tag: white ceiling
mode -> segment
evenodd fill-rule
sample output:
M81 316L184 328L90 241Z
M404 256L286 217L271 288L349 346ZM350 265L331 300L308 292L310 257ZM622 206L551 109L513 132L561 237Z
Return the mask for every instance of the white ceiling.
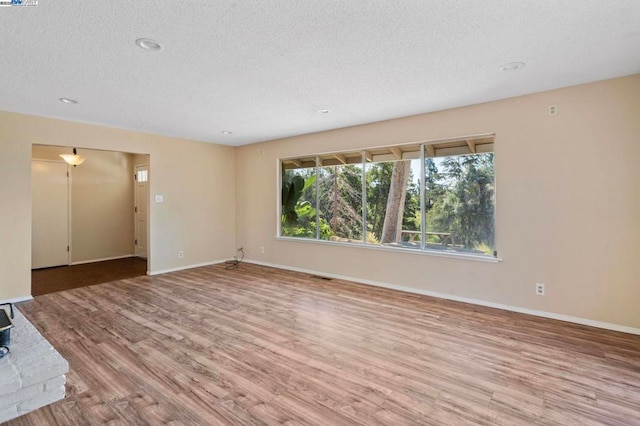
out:
M238 145L377 121L504 98L640 72L640 0L346 0L163 1L145 0L39 0L37 7L0 7L0 109L136 130L203 141ZM161 52L144 51L135 45L136 38L149 37L165 45ZM520 71L500 72L499 66L515 61L527 63ZM59 103L61 96L78 100L77 106ZM321 109L331 109L331 114L318 114Z

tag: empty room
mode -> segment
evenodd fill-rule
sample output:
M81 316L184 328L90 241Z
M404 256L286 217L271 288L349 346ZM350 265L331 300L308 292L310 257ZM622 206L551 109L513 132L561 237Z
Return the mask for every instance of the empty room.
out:
M0 423L11 425L175 424L198 425L640 425L640 271L636 251L640 245L640 7L637 0L483 1L159 1L0 0Z

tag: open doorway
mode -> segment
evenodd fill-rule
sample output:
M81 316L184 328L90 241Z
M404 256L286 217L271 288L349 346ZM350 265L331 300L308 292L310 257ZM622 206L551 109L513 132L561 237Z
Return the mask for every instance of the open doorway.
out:
M34 145L32 152L32 194L33 198L32 235L32 295L36 296L48 293L144 275L148 272L148 214L149 196L148 187L150 179L149 155L144 155L102 150L78 149L78 154L86 158L83 163L75 167L66 163L59 155L72 153L73 148L41 145ZM144 185L139 189L137 182L139 165L144 165Z

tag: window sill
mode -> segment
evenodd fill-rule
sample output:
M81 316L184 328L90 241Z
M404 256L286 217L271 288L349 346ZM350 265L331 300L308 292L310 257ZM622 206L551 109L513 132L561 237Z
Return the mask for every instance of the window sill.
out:
M309 244L318 244L345 247L358 248L391 252L430 256L481 262L496 264L502 262L501 258L463 253L451 252L442 252L428 249L424 250L395 247L388 247L369 244L352 243L311 239L291 237L287 237L275 236L275 240L282 241L299 242Z

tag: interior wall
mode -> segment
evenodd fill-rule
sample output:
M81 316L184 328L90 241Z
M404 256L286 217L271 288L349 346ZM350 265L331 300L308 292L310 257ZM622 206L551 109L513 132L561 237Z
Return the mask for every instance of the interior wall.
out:
M228 183L235 174L235 153L233 148L224 146L86 124L6 112L0 113L0 232L0 300L28 297L30 293L31 235L31 176L30 167L33 144L65 146L145 154L149 154L153 174L150 184L150 193L164 195L164 204L150 204L150 273L208 263L229 258L235 254L235 186ZM178 250L184 250L184 259L178 259Z
M71 202L71 263L120 257L134 254L134 221L133 216L134 202L133 155L120 152L84 149L78 153L87 158L82 165L70 168ZM62 161L59 155L70 153L73 148L33 145L33 158Z
M151 273L229 258L235 252L236 242L244 247L249 259L411 287L419 289L640 328L638 272L635 250L640 244L640 139L640 74L629 77L573 87L457 109L235 148L0 111L0 300L24 297L30 293L31 190L30 179L31 144L43 144L151 154L151 194L163 194L165 203L150 205ZM336 246L276 240L277 159L281 157L495 132L495 164L497 184L496 243L502 262L493 264L415 254L370 250L353 246ZM534 283L546 283L546 296L534 296ZM547 113L549 104L558 104L559 115L551 118ZM177 250L185 250L185 259L177 259Z
M145 154L137 154L133 155L133 162L134 166L141 165L149 165L149 156Z
M635 252L640 242L640 74L629 77L594 83L467 107L240 147L236 154L237 214L237 242L244 247L248 259L408 287L450 295L633 327L640 327L640 294L638 260ZM496 208L496 244L501 262L496 264L426 255L373 250L351 246L341 246L277 240L277 180L279 158L409 142L424 141L495 132ZM537 282L546 283L546 296L536 296L534 290ZM560 115L548 116L548 106L557 103Z

